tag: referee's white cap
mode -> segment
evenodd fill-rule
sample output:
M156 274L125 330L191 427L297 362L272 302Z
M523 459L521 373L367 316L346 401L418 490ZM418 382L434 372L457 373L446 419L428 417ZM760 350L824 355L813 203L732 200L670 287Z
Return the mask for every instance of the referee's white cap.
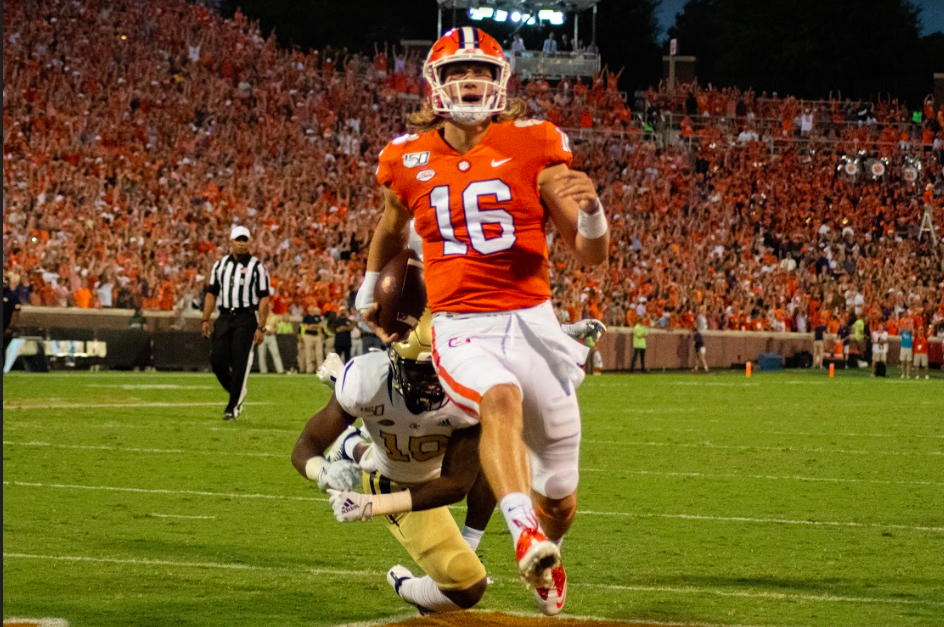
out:
M252 238L249 229L244 226L237 225L232 228L230 236L230 240L235 240L241 237Z

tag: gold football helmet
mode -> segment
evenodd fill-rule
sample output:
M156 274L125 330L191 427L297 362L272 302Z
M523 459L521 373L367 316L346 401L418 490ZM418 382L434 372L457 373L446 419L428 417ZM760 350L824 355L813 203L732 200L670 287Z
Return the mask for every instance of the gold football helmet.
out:
M445 394L432 363L432 347L431 310L427 308L416 326L405 341L391 344L388 353L392 368L393 387L405 400L408 408L415 414L440 408L445 403Z

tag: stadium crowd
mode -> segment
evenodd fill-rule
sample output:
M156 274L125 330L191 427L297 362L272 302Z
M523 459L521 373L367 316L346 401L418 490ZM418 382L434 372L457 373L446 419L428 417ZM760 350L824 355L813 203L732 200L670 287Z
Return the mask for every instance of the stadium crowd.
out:
M206 270L226 245L218 238L237 222L257 234L253 246L272 273L273 313L301 314L312 306L335 312L358 286L371 233L382 203L374 179L375 156L389 139L406 131L404 121L422 94L421 53L378 47L373 57L342 50L283 50L239 13L227 21L206 7L175 0L147 3L56 0L42 4L4 3L3 267L23 303L67 307L142 307L147 310L187 309L200 301ZM941 214L944 108L924 102L919 115L896 101L858 102L834 99L813 103L730 88L651 88L637 99L644 115L635 119L616 90L615 73L585 84L536 80L514 86L536 115L575 131L575 166L599 182L613 231L609 266L585 272L551 243L555 303L572 321L586 316L631 326L641 317L663 328L689 328L701 314L708 328L806 331L822 321L855 314L897 323L904 316L944 334L944 252ZM936 218L937 241L920 229L926 204Z

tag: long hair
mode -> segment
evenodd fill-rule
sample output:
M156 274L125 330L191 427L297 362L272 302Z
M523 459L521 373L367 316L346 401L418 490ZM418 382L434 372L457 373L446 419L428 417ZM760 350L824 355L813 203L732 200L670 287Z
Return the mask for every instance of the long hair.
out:
M420 133L440 128L442 127L446 119L432 110L427 101L424 101L420 110L413 113L409 116L407 123L411 130ZM528 111L528 106L525 100L519 97L509 97L504 111L492 117L494 121L501 122L513 121L525 117Z

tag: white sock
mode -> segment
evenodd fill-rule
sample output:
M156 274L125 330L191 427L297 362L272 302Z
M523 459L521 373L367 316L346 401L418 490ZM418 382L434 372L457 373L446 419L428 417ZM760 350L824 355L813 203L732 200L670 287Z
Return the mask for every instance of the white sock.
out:
M462 536L472 551L476 551L484 534L484 530L474 529L464 525L461 532Z
M400 589L400 596L410 602L436 612L443 612L460 610L461 608L444 595L435 582L428 576L405 580Z
M527 528L534 529L538 528L537 518L530 498L525 493L510 493L503 498L500 503L500 508L504 516L515 546L523 530Z

